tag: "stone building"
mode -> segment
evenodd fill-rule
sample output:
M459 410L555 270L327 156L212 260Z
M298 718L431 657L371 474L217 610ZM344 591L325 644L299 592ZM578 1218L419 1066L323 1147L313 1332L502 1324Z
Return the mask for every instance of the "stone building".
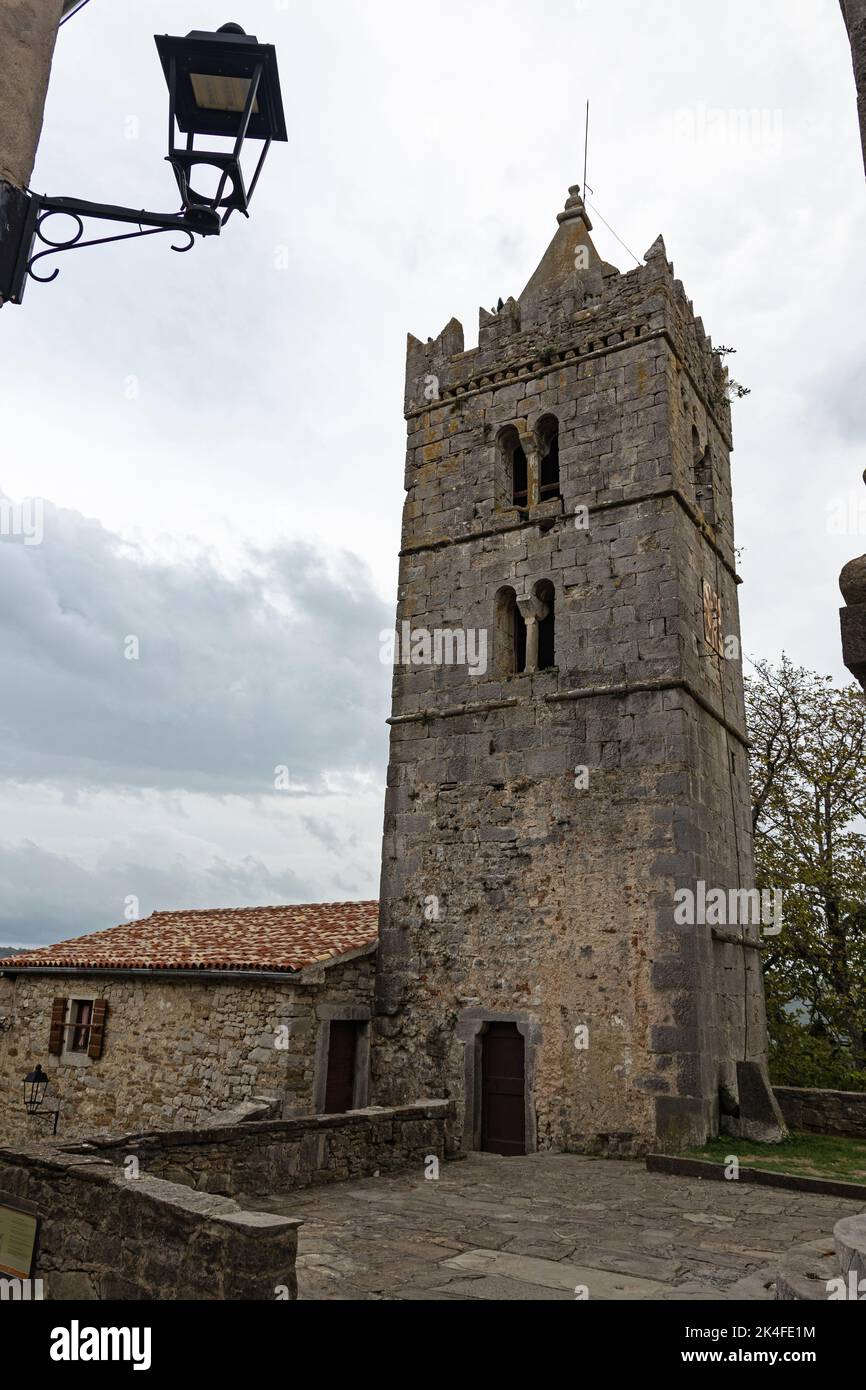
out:
M32 173L40 134L53 54L61 15L71 7L71 0L4 0L0 7L0 286L4 283L17 254L21 204ZM0 308L4 301L0 292Z
M65 1138L98 1130L165 1129L225 1122L248 1111L277 1118L361 1108L368 1103L369 1037L376 941L376 902L157 913L146 919L0 961L0 1139L46 1134L44 1122L26 1117L22 1079L39 1062L51 1078L45 1109L59 1108L59 1133Z
M421 1095L454 1097L458 1117L452 1142L511 1154L551 1147L629 1153L702 1141L719 1127L719 1106L736 1116L739 1074L765 1078L766 1037L758 927L754 922L752 843L729 459L732 443L726 373L658 238L640 267L623 274L599 258L578 188L572 188L551 244L521 296L480 314L479 347L466 350L462 326L453 319L435 340L408 339L405 406L408 440L383 859L373 1067L373 1098L384 1105Z
M840 577L840 586L845 604L841 611L843 661L866 691L866 554L846 564ZM866 167L866 0L841 0L841 7L850 41L857 96L861 142Z

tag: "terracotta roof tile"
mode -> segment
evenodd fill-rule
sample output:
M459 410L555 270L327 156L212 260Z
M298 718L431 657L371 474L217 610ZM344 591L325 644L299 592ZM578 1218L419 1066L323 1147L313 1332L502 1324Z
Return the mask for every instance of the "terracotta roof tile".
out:
M374 943L377 937L378 902L359 902L166 912L155 912L149 917L10 958L7 968L56 967L175 970L276 971L291 972Z

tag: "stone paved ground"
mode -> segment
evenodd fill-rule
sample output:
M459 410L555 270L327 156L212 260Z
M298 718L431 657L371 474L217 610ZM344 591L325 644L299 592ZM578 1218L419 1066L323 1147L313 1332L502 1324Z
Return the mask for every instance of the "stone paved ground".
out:
M587 1287L591 1299L773 1299L772 1283L780 1258L794 1245L815 1241L821 1253L831 1252L834 1222L861 1209L859 1203L728 1182L719 1183L648 1173L642 1164L547 1153L514 1160L478 1153L443 1166L439 1181L426 1181L422 1173L401 1173L282 1195L242 1199L244 1206L302 1217L298 1270L301 1299L398 1299L573 1300L578 1284Z

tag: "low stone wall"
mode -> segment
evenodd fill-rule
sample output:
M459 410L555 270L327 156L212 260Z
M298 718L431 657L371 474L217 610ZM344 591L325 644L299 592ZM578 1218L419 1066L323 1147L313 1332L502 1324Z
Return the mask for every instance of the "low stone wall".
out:
M0 1147L0 1197L22 1198L36 1207L41 1218L34 1279L42 1279L46 1299L103 1300L269 1300L297 1298L295 1266L299 1221L266 1213L243 1211L236 1201L191 1190L145 1173L136 1181L105 1158L70 1153L57 1146L45 1144L24 1149Z
M775 1087L774 1091L788 1127L792 1130L866 1138L866 1092L847 1092L831 1090Z
M451 1101L426 1100L410 1105L362 1110L339 1115L318 1115L283 1121L248 1122L234 1127L181 1131L156 1131L113 1137L96 1137L83 1144L66 1146L66 1152L96 1153L113 1164L122 1165L132 1156L139 1160L140 1172L204 1192L234 1197L250 1194L258 1197L400 1169L422 1168L429 1157L445 1160L445 1124L451 1113Z

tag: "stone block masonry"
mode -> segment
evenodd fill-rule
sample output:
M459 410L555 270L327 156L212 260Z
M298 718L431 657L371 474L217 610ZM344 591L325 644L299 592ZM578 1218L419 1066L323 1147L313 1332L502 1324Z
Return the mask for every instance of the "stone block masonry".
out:
M775 1095L785 1120L791 1130L855 1137L866 1138L866 1092L847 1092L831 1090L775 1087Z
M34 1205L42 1219L34 1278L42 1280L47 1300L290 1300L297 1297L295 1266L299 1220L244 1209L226 1197L199 1194L146 1173L132 1181L122 1169L95 1155L70 1154L47 1144L20 1149L0 1147L0 1197L22 1198Z
M21 971L0 979L0 1014L12 1017L13 1028L0 1034L0 1136L6 1139L38 1137L45 1129L23 1112L23 1077L39 1059L51 1077L51 1105L60 1104L59 1134L64 1137L108 1129L197 1127L257 1096L273 1098L277 1118L314 1111L317 1083L327 1058L321 1043L331 1016L370 1019L375 952L370 951L280 977L259 978L228 972L202 979L156 971L129 974ZM108 1007L104 1046L97 1060L84 1053L48 1055L53 1000L57 997L104 1000Z
M486 1147L494 1113L508 1107L517 1145L632 1154L701 1142L718 1128L720 1088L736 1097L738 1061L766 1062L766 1037L759 946L755 931L716 933L710 924L676 925L673 895L701 881L722 889L753 887L751 825L730 476L731 426L725 372L658 239L639 268L622 275L597 257L578 190L573 189L552 244L522 295L491 316L482 310L478 348L465 350L462 327L453 320L436 340L408 339L405 406L408 430L397 627L488 629L492 659L483 677L457 665L395 668L384 833L373 1065L373 1099L392 1105L419 1094L449 1096L455 1103L453 1146ZM498 1029L522 1038L522 1077L491 1078L489 1033ZM537 625L550 618L553 652L541 662ZM550 483L550 429L557 435L557 477ZM525 654L515 638L516 610L527 625Z
M81 1149L120 1166L132 1155L138 1159L142 1173L204 1192L234 1197L288 1191L405 1169L423 1172L428 1159L445 1160L445 1125L451 1109L448 1101L422 1101L395 1108L376 1108L339 1115L308 1116L284 1122L251 1122L235 1127L198 1131L164 1131L92 1138Z

